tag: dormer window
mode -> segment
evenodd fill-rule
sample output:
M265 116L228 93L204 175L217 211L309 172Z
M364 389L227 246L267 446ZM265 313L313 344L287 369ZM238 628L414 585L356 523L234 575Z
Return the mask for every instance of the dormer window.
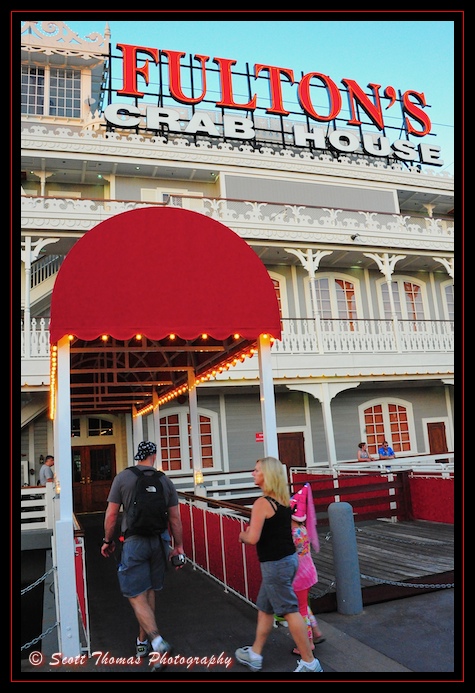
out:
M25 114L59 117L81 118L81 71L68 68L43 68L27 66L22 66L21 79L22 84L21 91L21 112Z

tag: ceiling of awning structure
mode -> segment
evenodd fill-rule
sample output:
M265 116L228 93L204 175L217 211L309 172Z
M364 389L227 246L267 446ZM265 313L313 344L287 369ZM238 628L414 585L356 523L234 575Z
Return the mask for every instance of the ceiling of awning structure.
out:
M71 357L70 383L72 412L83 413L94 411L108 412L130 411L133 405L139 410L152 404L154 390L161 401L185 394L188 383L188 373L192 372L198 381L210 379L216 374L255 354L257 350L256 342L233 336L221 341L205 336L192 340L185 340L178 337L154 341L140 335L132 340L121 341L108 337L106 342L101 339L86 342L73 338L70 349Z
M247 243L224 225L201 214L181 209L151 207L127 212L108 219L92 229L75 244L61 266L53 292L51 308L50 339L54 355L58 341L68 335L70 342L70 383L72 412L115 412L148 407L154 401L163 402L186 392L190 372L200 383L256 353L258 335L265 334L280 340L280 314L274 287L265 267Z

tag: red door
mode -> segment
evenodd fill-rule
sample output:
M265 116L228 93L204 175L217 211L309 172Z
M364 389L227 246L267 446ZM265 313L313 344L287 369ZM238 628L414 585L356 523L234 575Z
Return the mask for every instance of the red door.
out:
M435 454L448 452L445 423L443 422L436 422L434 423L428 423L427 426L428 433L430 454ZM448 459L439 459L435 462L448 463Z
M304 436L303 432L290 432L288 433L278 433L278 440L279 458L282 463L286 465L288 472L288 478L290 467L306 467L304 443Z
M105 511L107 504L107 498L111 483L116 473L115 445L88 446L77 446L72 448L73 500L73 508L75 513Z

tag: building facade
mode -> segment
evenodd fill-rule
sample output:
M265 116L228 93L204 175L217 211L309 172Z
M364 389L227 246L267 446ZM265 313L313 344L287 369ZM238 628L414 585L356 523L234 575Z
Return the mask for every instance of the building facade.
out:
M139 95L147 79L134 52L114 45L106 25L104 36L78 37L62 22L23 22L21 37L21 233L22 253L21 394L21 484L36 485L41 458L54 452L53 422L50 417L51 372L49 326L52 295L58 271L74 244L98 224L130 210L152 207L179 207L221 222L252 247L273 281L281 315L282 339L272 343L272 363L279 455L288 466L310 467L316 463L355 460L358 442L365 440L372 456L386 439L399 457L448 452L454 448L454 178L438 171L437 146L410 145L410 127L402 141L388 134L378 142L370 133L378 115L355 84L345 84L358 112L370 114L357 125L342 123L337 116L322 129L310 123L311 102L309 81L302 78L299 89L305 113L282 115L282 96L271 79L272 108L260 108L251 100L239 105L231 90L232 79L249 81L249 75L232 75L229 63L217 58L214 69L197 58L189 69L176 51L150 51L147 57L160 76L155 92ZM107 489L114 474L128 465L139 438L157 440L164 470L175 478L189 479L193 472L186 393L160 405L159 425L155 425L153 407L93 406L78 394L72 398L71 437L76 510L103 510L105 494L92 492L92 487ZM199 385L197 393L202 474L250 471L263 452L258 360L250 357ZM211 104L203 87L205 75L219 82L222 104ZM179 281L179 271L157 263L157 284ZM231 264L237 290L246 279L240 266Z

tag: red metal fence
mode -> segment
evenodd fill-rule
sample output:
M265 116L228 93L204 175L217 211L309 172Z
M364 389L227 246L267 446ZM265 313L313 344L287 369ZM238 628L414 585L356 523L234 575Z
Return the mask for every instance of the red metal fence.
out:
M349 473L329 474L320 474L296 473L291 476L291 493L296 493L306 482L311 484L319 525L328 525L328 505L335 501L347 502L352 505L355 521L371 520L381 518L394 518L400 521L422 519L435 522L454 523L454 478L434 474L429 476L406 470L384 474L372 473L353 475Z

